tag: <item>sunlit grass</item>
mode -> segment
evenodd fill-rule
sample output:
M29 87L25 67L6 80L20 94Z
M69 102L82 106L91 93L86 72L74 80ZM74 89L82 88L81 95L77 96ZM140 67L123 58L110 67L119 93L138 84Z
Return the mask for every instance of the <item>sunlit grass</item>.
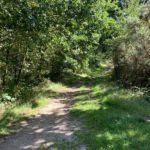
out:
M65 91L64 90L66 87L59 83L54 83L50 81L46 80L43 84L42 82L42 86L40 85L34 88L34 90L36 93L37 94L33 97L30 97L30 100L27 101L18 105L14 104L11 104L10 106L2 104L0 106L0 136L8 135L14 132L15 132L19 125L19 123L20 121L30 117L40 111L41 108L46 106L46 105L54 98L52 97L60 93L57 92Z
M112 81L107 71L105 76L105 72L104 74L92 79L87 80L86 78L82 78L82 83L85 84L85 87L82 86L82 91L74 97L75 103L71 111L72 116L76 117L81 119L83 125L83 129L76 133L79 139L82 143L86 144L89 150L125 150L130 149L135 150L139 149L140 150L148 150L150 146L150 123L145 119L150 117L150 103L146 101L141 90L136 91L130 89L126 89ZM91 88L91 92L87 94L86 89Z
M51 90L51 91L60 93L65 91L66 90L66 86L65 86L61 83L57 82L59 83L55 83L48 80L45 80L43 84L45 85L41 88L46 91L47 90Z

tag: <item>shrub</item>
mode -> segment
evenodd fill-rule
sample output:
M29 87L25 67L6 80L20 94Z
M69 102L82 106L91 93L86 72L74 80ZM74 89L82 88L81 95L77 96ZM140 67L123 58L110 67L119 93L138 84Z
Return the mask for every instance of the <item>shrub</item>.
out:
M117 42L117 48L114 52L114 69L115 77L120 80L124 83L128 85L150 86L150 5L146 3L141 9L139 17L132 17L127 19L129 19L128 23L125 27L125 29L122 35L115 39L115 42Z

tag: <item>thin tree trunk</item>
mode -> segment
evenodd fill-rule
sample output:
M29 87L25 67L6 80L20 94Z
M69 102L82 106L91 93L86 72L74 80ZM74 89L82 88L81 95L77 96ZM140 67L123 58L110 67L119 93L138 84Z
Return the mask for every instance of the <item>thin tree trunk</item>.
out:
M8 68L9 56L9 50L7 48L6 55L6 60L5 61L6 65L3 76L2 77L2 86L5 87L6 83L6 76L8 72Z

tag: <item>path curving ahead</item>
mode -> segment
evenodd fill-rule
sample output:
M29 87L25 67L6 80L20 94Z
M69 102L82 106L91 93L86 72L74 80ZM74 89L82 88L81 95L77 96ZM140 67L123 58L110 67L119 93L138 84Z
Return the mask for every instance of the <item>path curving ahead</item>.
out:
M21 122L21 127L16 134L9 136L4 139L0 139L0 150L48 150L61 149L61 146L60 146L56 148L54 147L59 143L70 143L75 140L73 135L76 130L79 130L79 125L78 121L73 120L69 115L69 110L71 106L71 102L73 94L77 92L78 92L79 88L67 88L60 96L52 101L36 115L26 121ZM75 149L80 150L86 150L85 146L82 145ZM66 148L72 150L73 150L74 148L70 146L70 148Z

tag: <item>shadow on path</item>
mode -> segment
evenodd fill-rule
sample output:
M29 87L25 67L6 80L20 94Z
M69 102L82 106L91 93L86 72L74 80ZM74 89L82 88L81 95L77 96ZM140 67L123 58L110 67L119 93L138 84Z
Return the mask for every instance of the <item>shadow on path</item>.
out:
M21 127L16 134L9 136L4 139L0 139L0 150L33 150L42 149L40 145L47 145L47 148L44 149L54 149L58 142L59 143L71 143L76 141L74 135L73 135L75 131L79 130L79 123L77 120L73 120L69 115L69 111L73 94L77 92L79 90L76 88L68 88L66 92L62 93L60 96L55 99L46 107L41 110L38 114L27 120L21 122ZM67 149L73 149L71 144L67 144ZM75 148L76 149L86 149L81 147Z

